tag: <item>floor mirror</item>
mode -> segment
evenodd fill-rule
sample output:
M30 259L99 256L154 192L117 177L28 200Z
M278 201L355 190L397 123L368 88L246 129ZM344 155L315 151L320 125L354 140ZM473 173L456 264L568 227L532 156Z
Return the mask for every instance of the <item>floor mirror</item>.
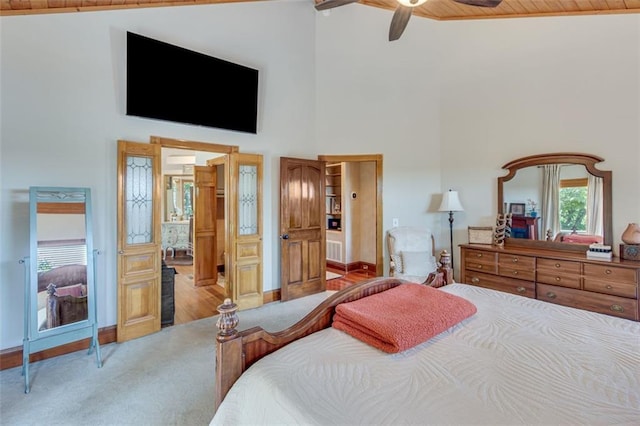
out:
M22 260L25 266L25 332L23 344L23 364L22 371L25 381L25 394L30 392L29 369L30 354L83 339L89 339L89 354L95 351L98 368L102 366L97 330L96 297L96 252L93 247L92 214L90 188L31 187L29 196L30 222L30 254Z

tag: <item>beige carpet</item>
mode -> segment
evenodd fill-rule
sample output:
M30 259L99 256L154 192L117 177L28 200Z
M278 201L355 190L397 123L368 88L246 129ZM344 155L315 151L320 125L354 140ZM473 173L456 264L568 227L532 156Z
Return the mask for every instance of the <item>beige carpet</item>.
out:
M216 316L184 324L165 328L155 334L120 344L113 343L101 346L104 367L97 369L94 355L87 355L85 350L30 364L31 393L24 394L24 382L20 367L0 371L0 425L137 425L208 425L213 416ZM239 312L239 330L259 325L269 331L281 330L295 323L333 292L325 292L292 301L270 303L260 308Z

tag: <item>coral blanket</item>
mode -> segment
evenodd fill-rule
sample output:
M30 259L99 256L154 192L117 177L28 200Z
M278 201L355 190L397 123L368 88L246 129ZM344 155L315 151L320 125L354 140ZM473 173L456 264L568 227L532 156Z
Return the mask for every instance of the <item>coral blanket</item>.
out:
M476 313L476 306L465 299L428 286L416 284L402 284L391 289L351 302L341 304L337 306L332 325L336 329L343 331L358 339L385 352L394 353L403 351L430 339Z

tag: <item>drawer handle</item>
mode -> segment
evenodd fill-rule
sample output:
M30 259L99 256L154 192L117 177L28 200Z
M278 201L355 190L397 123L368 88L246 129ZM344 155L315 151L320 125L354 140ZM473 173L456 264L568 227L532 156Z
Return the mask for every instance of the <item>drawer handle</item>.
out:
M479 269L483 269L483 265L477 265L478 270Z
M471 281L475 284L480 282L480 279L476 277L473 277Z
M479 258L480 258L484 255L482 253L478 253L476 256Z
M606 289L612 290L610 289L614 288L609 284L606 285Z
M561 277L555 277L555 279L557 282L561 281Z
M513 271L513 275L518 275L518 271Z
M624 308L620 305L616 304L614 304L610 306L610 308L612 311L621 313L624 312Z
M550 291L546 293L546 296L551 299L555 299L557 297L556 294Z
M605 269L605 274L609 275L610 274L613 272L609 269L607 269L606 271Z
M514 258L511 260L515 263L519 262L518 261L518 258Z
M561 264L557 263L555 265L556 268L560 268L561 266Z
M523 293L527 290L524 287L520 286L519 285L516 289L516 292L521 293Z

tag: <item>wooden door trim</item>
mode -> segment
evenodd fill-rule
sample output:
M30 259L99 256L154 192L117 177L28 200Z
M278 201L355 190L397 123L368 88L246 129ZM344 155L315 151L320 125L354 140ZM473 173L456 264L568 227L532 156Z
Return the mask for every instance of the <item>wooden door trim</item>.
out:
M204 142L192 141L156 136L150 136L150 144L157 144L165 148L171 148L210 152L225 154L229 154L239 152L239 147L235 145L228 145Z
M384 270L383 243L383 223L382 219L383 205L382 199L383 195L382 187L383 179L383 154L358 154L356 155L318 155L317 159L331 163L340 162L375 162L376 166L376 271L380 273Z
M235 153L229 156L228 174L230 178L228 189L228 209L229 215L226 221L230 238L229 246L231 251L228 255L229 262L228 279L231 284L227 293L239 307L239 309L247 309L261 306L264 302L264 245L263 238L264 172L264 158L263 154L243 153ZM239 171L240 165L251 164L257 166L257 233L248 235L240 235L238 217L239 207L238 203ZM240 277L240 268L257 264L257 271L255 284L255 293L249 296L241 294ZM247 248L252 245L256 252L251 252L251 248L246 252L241 247ZM249 261L250 256L255 258ZM244 283L242 288L246 289Z
M118 140L117 145L117 262L117 341L122 342L160 331L161 327L161 263L160 259L161 243L160 211L157 204L161 199L162 183L160 178L161 174L160 148L146 143L123 140ZM125 203L123 198L125 191L126 160L129 155L138 155L152 158L153 187L152 192L152 231L153 235L150 242L144 243L128 244L126 240L125 218ZM125 310L125 284L135 284L142 281L136 281L147 277L148 274L152 289L150 293L152 297L147 317L142 320L138 318L128 322L127 314ZM125 260L138 255L147 255L149 259L148 264L153 273L141 269L139 273L127 271L125 267ZM144 262L140 262L137 266L144 266Z
M229 154L239 153L239 147L236 145L229 145L172 138L160 136L150 136L150 143L159 145L163 148L170 148L221 154L219 157L207 160L207 166L209 162L222 161L225 166L225 233L224 237L225 245L225 271L229 271L231 266L229 260L230 241L232 240L231 228L229 222L230 215L228 197L234 195L230 193L230 183L232 179L230 175L230 163ZM231 279L228 275L226 288L227 296L231 296L229 290L233 285Z

